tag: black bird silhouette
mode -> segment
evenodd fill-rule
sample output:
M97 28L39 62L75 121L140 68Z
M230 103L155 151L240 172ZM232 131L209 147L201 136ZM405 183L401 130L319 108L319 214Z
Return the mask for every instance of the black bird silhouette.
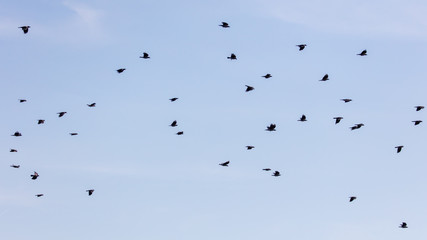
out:
M271 124L268 126L267 127L266 131L276 131L275 127L276 129L276 124Z
M23 135L19 132L17 131L12 135L10 136L13 136L18 137Z
M280 172L279 171L275 171L272 176L276 177L281 176Z
M325 81L329 80L328 76L329 78L328 74L325 74L321 80L318 81Z
M118 69L116 70L119 74L125 71L127 69L123 68Z
M414 122L414 125L418 125L423 121L421 120L416 120L411 122Z
M402 228L408 228L407 223L406 222L402 222L399 227Z
M27 102L27 100L25 99L19 99L19 102L22 103Z
M23 30L24 34L27 34L29 30L30 26L22 26L17 28L21 28Z
M31 179L34 180L36 180L39 176L39 174L38 173L34 171L34 173L35 174L31 175Z
M15 149L10 149L10 152L19 152Z
M168 99L172 102L173 102L179 99L175 97L170 99Z
M307 121L306 118L305 114L304 116L303 114L300 119L297 121L305 122L303 121Z
M40 124L38 125L43 124L45 123L45 120L41 119L39 119L37 124Z
M305 44L300 44L295 46L299 47L299 51L300 51L304 50L307 45Z
M363 126L365 125L363 124L355 124L355 126L349 128L352 130L358 129L362 127Z
M172 127L176 127L177 125L178 127L177 122L175 119L170 125Z
M345 101L343 102L347 103L352 101L352 99L349 99L345 98L347 99L341 99L341 101Z
M61 112L57 113L58 115L58 117L62 117L68 112Z
M416 111L420 111L420 110L424 109L424 106L415 106L416 110Z
M91 196L93 194L94 190L95 189L90 189L85 191L88 192L88 196Z
M352 197L348 197L350 198L349 202L351 202L357 199L357 197L355 196L350 196Z
M246 86L246 92L248 92L254 90L254 87L248 85L244 85Z
M183 135L185 133L182 131L180 131L175 134L179 135Z
M228 23L226 22L222 22L222 24L218 26L220 26L224 28L229 28L230 27Z
M150 57L148 53L144 52L142 57L141 55L140 58L147 59L151 58Z
M231 56L226 58L232 60L237 60L237 58L235 54L233 53L230 55Z
M247 150L250 150L256 147L252 146L246 146Z
M34 196L39 197L41 197L45 195L43 194L37 194Z
M397 149L397 153L400 153L402 149L404 146L402 145L394 147Z
M365 56L367 55L367 50L364 50L360 53L356 55Z
M265 171L271 171L271 169L269 168L265 168L261 170Z
M337 124L344 118L342 117L336 117L332 118L335 119L335 124Z
M87 104L88 107L95 107L96 105L96 103L90 103L92 104Z
M261 77L263 77L267 79L272 77L272 75L268 73L269 74L267 74Z
M21 166L19 165L10 165L10 167L15 168L19 168Z
M228 167L228 165L230 162L231 161L227 161L223 163L218 164L222 166Z
M78 135L78 133L68 133L72 136L74 136Z

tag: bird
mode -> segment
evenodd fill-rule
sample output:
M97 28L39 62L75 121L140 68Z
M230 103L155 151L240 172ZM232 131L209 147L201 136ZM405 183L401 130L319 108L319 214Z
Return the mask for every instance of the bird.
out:
M218 26L220 26L224 28L229 28L230 27L228 23L226 22L222 22L222 24Z
M25 99L19 99L19 102L22 103L27 102L27 100Z
M276 129L276 124L269 124L271 125L267 126L266 131L276 131L275 127Z
M342 117L336 117L332 118L335 119L335 124L337 124L344 118Z
M185 133L182 131L180 131L175 134L177 135L183 135Z
M218 164L225 167L228 167L228 165L230 162L231 161L227 161L223 163Z
M68 112L61 112L57 113L58 115L58 117L62 117Z
M41 197L45 195L43 194L37 194L34 196L39 197Z
M407 223L406 222L402 222L399 227L402 228L408 228Z
M411 122L414 122L414 125L418 125L423 121L421 120L416 120Z
M235 54L233 53L230 55L231 56L226 58L232 60L237 60L237 58Z
M74 136L78 135L78 133L68 133L72 136Z
M366 56L367 54L367 50L366 49L361 52L362 53L356 54L362 56Z
M355 126L349 128L352 130L358 129L362 127L363 126L365 125L363 124L355 124Z
M147 59L151 58L150 57L148 53L144 52L142 57L141 55L140 58Z
M10 152L19 152L15 149L10 149Z
M415 106L416 110L416 111L420 111L420 110L424 109L424 106Z
M20 168L20 165L10 165L10 167L15 168Z
M352 197L348 197L350 198L349 202L352 202L358 198L355 196L350 196Z
M116 70L119 74L125 71L127 69L123 68L118 69Z
M39 176L39 174L38 173L34 171L34 174L30 175L32 180L36 180Z
M345 101L343 102L347 103L352 101L352 99L349 99L345 98L347 99L341 99L341 101Z
M45 123L45 120L41 119L39 119L37 124L40 124L38 125L43 124Z
M94 190L95 189L90 189L85 191L88 192L88 196L91 196L93 194Z
M17 28L21 28L23 30L24 34L27 34L29 30L30 26L22 26Z
M248 85L244 85L246 86L246 92L248 92L254 90L254 87Z
M263 76L261 76L267 79L272 77L273 76L269 73Z
M304 116L303 114L300 119L297 121L305 122L303 121L307 121L306 118L305 114Z
M321 80L318 81L325 81L329 80L328 76L329 78L328 74L325 74Z
M271 171L271 169L269 168L265 168L261 170L265 171Z
M256 147L252 146L246 146L247 150L250 150Z
M304 50L307 45L305 44L300 44L295 46L299 47L299 51L300 51Z
M18 137L23 135L19 132L17 131L12 135L10 136L13 136Z
M173 102L179 99L175 97L170 99L168 99L172 102Z
M275 171L272 176L276 177L281 176L280 172L279 171Z
M394 147L397 149L397 153L400 153L402 149L404 146L402 145Z
M96 105L96 103L90 103L92 104L87 104L88 107L95 107Z
M172 127L176 127L177 125L178 127L177 122L175 119L170 125Z

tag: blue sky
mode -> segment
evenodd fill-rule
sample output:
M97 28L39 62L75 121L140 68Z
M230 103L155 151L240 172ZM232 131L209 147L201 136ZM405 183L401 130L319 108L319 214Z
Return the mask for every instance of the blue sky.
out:
M414 105L427 105L425 93L427 72L425 68L427 49L426 16L427 4L423 1L257 1L38 1L0 1L0 20L1 70L0 105L2 112L0 135L2 166L0 170L0 238L5 239L120 239L270 239L275 238L298 239L406 239L426 237L426 163L424 157L426 129L423 123L413 127L413 120L425 120L426 111L415 112ZM275 178L260 169L268 167L280 171L283 176ZM277 124L277 132L263 131L271 123ZM24 35L18 26L31 25L29 33ZM361 129L350 131L349 127L359 123L366 124ZM33 182L29 176L36 170L41 176ZM308 44L304 51L299 52L295 44ZM231 27L225 30L217 25L227 21ZM409 229L397 228L402 221L408 222ZM146 60L138 57L147 51L152 58ZM364 49L368 49L368 57L356 56ZM245 84L255 87L254 91L245 93ZM225 58L232 53L237 55L237 62ZM318 82L327 72L331 81ZM303 113L309 121L302 123L297 121ZM345 117L336 126L332 117ZM396 155L396 145L404 145L402 152ZM10 135L19 130L24 136L16 138ZM179 126L175 128L167 126L176 119ZM353 195L359 198L350 204L347 198ZM228 169L217 165L230 160ZM341 98L352 98L352 103L342 103ZM58 118L56 112L69 112L62 118ZM37 119L46 119L45 125L37 125ZM90 198L84 190L96 189ZM97 102L95 109L86 107L91 102ZM127 68L123 74L117 74L117 68ZM10 164L21 164L19 169L9 168ZM255 149L247 151L245 145L254 145ZM18 148L18 153L9 153L10 148ZM261 78L267 73L274 75L269 79ZM170 97L179 97L178 101L170 103ZM69 132L79 132L78 136L70 137ZM183 136L174 135L178 131L185 131ZM28 99L27 103L18 103L21 98ZM33 196L39 193L46 194L40 198Z

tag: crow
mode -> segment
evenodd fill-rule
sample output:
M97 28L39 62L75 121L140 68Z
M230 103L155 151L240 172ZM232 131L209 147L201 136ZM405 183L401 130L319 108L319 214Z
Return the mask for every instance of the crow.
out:
M19 132L17 131L12 135L10 136L13 136L18 137L23 135Z
M279 171L275 171L272 176L276 177L281 176L280 172Z
M228 167L228 165L230 162L231 161L227 161L223 163L218 164L225 167Z
M58 117L62 117L68 112L61 112L57 113L58 115Z
M19 152L15 149L10 149L10 152Z
M91 196L93 194L94 190L95 189L90 189L85 191L88 192L88 196Z
M266 131L276 131L275 127L276 129L276 124L269 124L271 125L267 126Z
M25 99L19 99L19 102L22 103L27 102L27 100Z
M34 196L39 197L41 197L45 195L43 194L37 194Z
M78 133L68 133L72 136L74 136L78 135Z
M367 55L367 50L364 50L360 53L356 55L365 56Z
M335 119L335 124L337 124L344 118L342 117L336 117L332 118Z
M222 22L222 24L218 26L220 26L224 28L229 28L230 27L228 23L226 22Z
M298 121L304 122L307 121L306 118L305 114L304 116L303 114L300 119Z
M39 176L39 174L38 173L34 171L34 174L32 175L30 175L32 180L36 180Z
M226 58L232 60L237 60L237 58L235 54L233 53L230 55L231 56Z
M170 99L168 99L172 102L173 102L179 99L175 97Z
M147 59L151 58L150 57L148 53L144 52L142 57L141 55L140 58Z
M182 131L180 131L175 134L177 135L183 135L185 133Z
M420 110L424 109L424 106L415 106L416 110L416 111L420 111Z
M10 167L15 168L20 168L20 165L10 165Z
M119 74L125 71L127 69L123 68L118 69L116 70Z
M45 120L41 119L39 119L37 124L40 124L38 125L43 124L45 123Z
M346 103L351 102L353 100L351 99L341 99L341 101L344 101Z
M271 171L271 169L269 168L265 168L261 170L265 171Z
M349 128L352 130L358 129L362 127L363 126L365 125L363 124L355 124L355 126Z
M400 153L402 149L404 146L402 145L394 147L397 149L397 153Z
M329 78L328 74L325 74L321 80L318 81L325 81L329 80L328 76Z
M300 51L304 50L307 45L305 44L300 44L295 46L299 47L299 51Z
M400 226L398 227L403 228L408 228L407 223L406 222L402 222Z
M411 122L414 122L414 125L418 125L423 121L419 120L416 120Z
M23 30L24 34L27 34L29 30L30 26L22 26L17 28L21 28Z
M254 90L254 87L248 85L244 85L246 86L246 92L248 92Z
M256 147L252 146L246 146L247 150L250 150Z
M268 73L269 74L267 74L261 77L263 77L267 79L272 77L272 75Z
M92 104L87 104L88 107L95 107L96 105L96 103L90 103Z
M170 125L172 127L176 127L177 125L178 127L177 122L175 119Z
M350 198L349 202L352 202L358 198L355 196L350 196L352 197L348 197Z

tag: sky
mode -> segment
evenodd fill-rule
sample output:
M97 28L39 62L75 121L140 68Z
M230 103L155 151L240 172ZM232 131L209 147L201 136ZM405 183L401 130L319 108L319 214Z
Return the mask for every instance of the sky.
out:
M0 121L0 238L12 240L35 239L51 240L122 239L180 240L285 239L309 240L360 239L421 239L427 237L427 207L425 146L427 133L425 123L414 126L412 120L426 120L427 110L416 112L414 106L426 104L427 2L412 0L340 1L336 0L308 1L250 0L242 1L166 1L34 0L10 1L0 0L0 107L2 114ZM262 168L280 171L281 177L274 177ZM277 125L276 132L264 131L271 122ZM364 126L352 132L349 127L360 122ZM31 25L27 35L17 27ZM29 177L35 170L41 176L35 181ZM226 29L218 26L223 20L231 25ZM308 44L304 51L298 51L297 44ZM139 59L143 52L150 53L150 59ZM397 145L405 145L401 153L395 153ZM303 113L307 116L307 122L297 121ZM338 125L333 122L338 115L344 118ZM246 85L254 86L255 90L245 93ZM398 228L403 221L408 223L408 229ZM356 55L365 49L369 55L363 57ZM45 125L37 125L37 119L46 119ZM96 189L91 197L87 195L86 189ZM10 136L16 131L22 132L22 137ZM237 60L226 59L232 53L236 54ZM56 114L62 110L68 113L61 118ZM231 161L228 167L219 166L224 161ZM319 81L327 73L330 81ZM168 126L175 120L179 123L175 128ZM120 68L127 68L121 75L115 71ZM343 103L342 98L351 98L353 102ZM349 196L358 196L354 202L349 202ZM86 105L94 102L97 106L91 109ZM268 79L261 78L268 73L274 77ZM10 168L12 164L20 165L20 169ZM246 151L247 145L256 147ZM18 99L28 99L20 104ZM8 152L13 147L17 153Z

